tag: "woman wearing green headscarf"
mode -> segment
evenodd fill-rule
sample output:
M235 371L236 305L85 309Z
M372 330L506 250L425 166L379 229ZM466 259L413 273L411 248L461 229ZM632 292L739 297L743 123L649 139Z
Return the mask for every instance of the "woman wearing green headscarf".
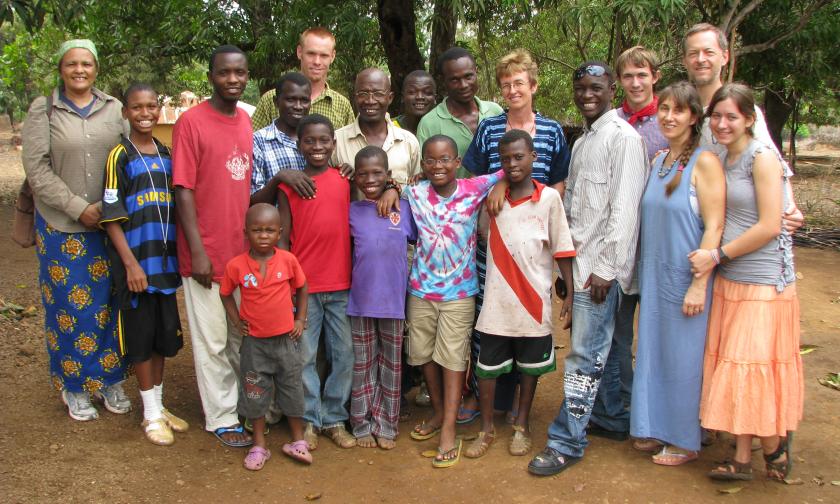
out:
M125 369L121 355L117 319L111 295L110 267L105 246L105 235L99 228L104 171L108 154L127 130L121 117L121 102L93 87L99 69L96 47L90 40L71 40L63 43L56 56L60 80L50 96L36 98L31 105L22 131L24 168L35 199L36 247L40 265L39 282L45 314L45 329L52 381L68 408L70 417L81 422L98 418L98 412L91 402L91 395L101 400L110 412L125 414L132 408L120 384L125 378Z

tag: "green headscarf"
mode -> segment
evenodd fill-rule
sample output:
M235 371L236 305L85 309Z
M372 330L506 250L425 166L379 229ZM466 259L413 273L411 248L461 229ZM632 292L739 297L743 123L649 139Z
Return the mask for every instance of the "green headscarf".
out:
M93 55L95 62L98 68L98 53L95 45L90 39L73 39L65 42L61 45L56 54L56 63L59 65L63 57L69 50L76 48L80 48L88 50Z

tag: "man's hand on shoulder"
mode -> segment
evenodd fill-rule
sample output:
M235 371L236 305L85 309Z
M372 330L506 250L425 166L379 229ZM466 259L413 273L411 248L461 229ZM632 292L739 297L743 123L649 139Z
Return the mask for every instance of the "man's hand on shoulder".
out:
M284 169L279 171L272 179L273 184L278 185L281 183L286 185L293 189L301 198L308 199L314 198L317 188L314 180L300 170L290 169Z

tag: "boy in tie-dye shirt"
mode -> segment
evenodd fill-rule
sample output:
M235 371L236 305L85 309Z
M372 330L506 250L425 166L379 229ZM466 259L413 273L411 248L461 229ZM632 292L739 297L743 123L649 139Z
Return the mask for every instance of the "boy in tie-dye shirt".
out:
M407 311L409 329L408 364L422 366L435 416L415 427L410 436L416 440L430 439L440 432L441 436L437 455L433 461L434 467L448 467L455 464L460 457L461 441L455 439L455 422L469 354L469 338L474 320L474 297L478 290L475 259L477 219L480 206L494 184L504 176L502 171L469 179L455 179L460 162L455 142L447 136L437 135L427 139L423 146L421 163L426 180L408 188L406 195L418 228L418 240L409 281Z

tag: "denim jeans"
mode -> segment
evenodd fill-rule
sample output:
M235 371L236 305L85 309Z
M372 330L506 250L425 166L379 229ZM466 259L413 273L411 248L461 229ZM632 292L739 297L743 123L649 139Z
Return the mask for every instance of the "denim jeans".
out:
M601 382L592 413L591 422L608 430L625 432L629 430L629 418L628 413L630 405L633 375L632 360L633 326L635 311L639 299L639 295L626 295L622 291L616 316L614 332L611 346Z
M303 333L301 349L304 363L302 377L304 389L305 412L303 418L318 428L329 428L343 423L350 417L346 407L351 392L354 357L350 324L346 314L349 290L309 294L308 299L307 325ZM326 359L330 369L325 381L322 395L320 378L316 368L316 361L322 325L324 329Z
M560 410L548 430L548 446L568 456L581 457L588 443L586 439L586 429L604 372L612 341L617 311L621 296L619 284L615 283L610 289L603 304L592 303L589 291L576 291L573 306L573 319L570 351L565 360L564 383L565 396ZM609 397L621 402L618 386L609 392ZM630 414L625 411L628 423Z

